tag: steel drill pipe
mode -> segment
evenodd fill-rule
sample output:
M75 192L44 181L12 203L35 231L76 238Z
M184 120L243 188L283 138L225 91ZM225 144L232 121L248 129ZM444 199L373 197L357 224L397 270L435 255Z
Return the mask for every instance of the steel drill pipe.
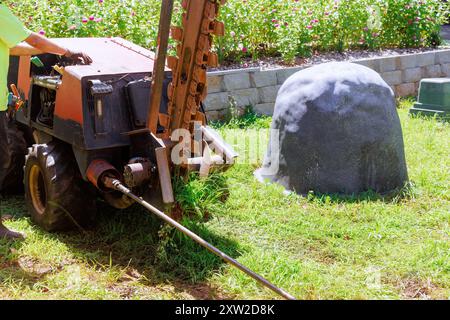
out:
M181 232L208 250L235 267L242 271L261 284L288 300L295 300L297 299L282 289L277 287L273 284L264 278L238 262L194 233L159 210L150 204L134 194L127 188L119 180L105 176L103 180L105 186L123 193L156 215L167 223Z

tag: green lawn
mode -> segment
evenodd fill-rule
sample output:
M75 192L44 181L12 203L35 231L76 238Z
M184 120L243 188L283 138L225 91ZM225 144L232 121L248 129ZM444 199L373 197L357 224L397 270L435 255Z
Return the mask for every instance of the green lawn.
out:
M385 197L371 193L354 197L285 195L280 187L273 185L260 185L252 176L255 166L239 164L225 173L204 182L191 179L187 184L177 183L178 199L190 218L185 224L239 261L301 299L396 299L403 298L426 299L450 299L450 169L450 124L433 119L410 118L407 112L410 102L402 102L399 111L403 127L411 186L398 194ZM5 225L24 232L29 236L24 242L8 243L0 240L0 299L187 299L222 298L264 299L279 298L243 274L222 262L188 239L181 236L138 207L121 212L113 210L100 202L99 224L91 230L63 234L48 234L29 222L22 196L4 199L1 212L12 216ZM268 126L268 119L252 119L259 126Z

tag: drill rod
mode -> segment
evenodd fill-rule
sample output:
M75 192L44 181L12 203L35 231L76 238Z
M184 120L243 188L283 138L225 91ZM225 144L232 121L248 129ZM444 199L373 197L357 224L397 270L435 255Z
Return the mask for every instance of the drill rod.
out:
M266 279L252 271L212 245L194 233L159 210L141 198L135 195L118 180L110 177L105 177L103 180L105 186L116 190L126 195L156 215L167 223L180 231L211 252L245 273L266 287L288 300L295 300L297 299L282 289L277 287Z

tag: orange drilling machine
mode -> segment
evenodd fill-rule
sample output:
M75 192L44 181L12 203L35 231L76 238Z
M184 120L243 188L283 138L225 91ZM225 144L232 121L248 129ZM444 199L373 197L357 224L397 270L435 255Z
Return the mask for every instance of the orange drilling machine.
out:
M24 187L28 209L33 221L46 230L52 231L87 225L95 218L95 201L99 194L108 203L117 208L126 208L136 202L214 253L286 298L291 296L237 262L181 225L162 211L173 203L172 177L175 166L185 170L199 170L204 177L214 168L225 168L231 166L238 155L207 124L202 104L207 94L207 67L217 65L217 55L212 52L213 36L223 36L224 24L217 20L220 7L226 0L182 0L182 26L171 27L173 0L162 0L157 50L156 54L120 38L98 38L54 39L63 46L81 49L93 59L92 65L75 65L61 57L50 54L12 59L9 79L16 97L20 97L13 111L15 120L8 130L16 148L13 153L15 167L10 169L9 182L17 181L23 170ZM176 56L167 56L170 34L176 43Z

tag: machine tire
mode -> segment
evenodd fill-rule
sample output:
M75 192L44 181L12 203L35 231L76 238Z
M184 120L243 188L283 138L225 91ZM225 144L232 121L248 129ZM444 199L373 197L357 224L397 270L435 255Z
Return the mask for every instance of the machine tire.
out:
M95 194L90 191L90 186L79 176L77 166L72 151L68 145L55 141L45 144L35 144L30 148L25 162L24 173L25 196L27 205L32 221L47 231L60 231L89 226L94 220L96 211Z
M116 191L109 193L104 193L103 196L104 200L111 206L117 209L122 209L120 210L126 209L135 204L134 200Z
M9 152L11 156L10 166L6 169L7 173L0 187L1 192L9 194L14 193L19 193L23 191L23 168L25 161L25 157L27 153L27 143L23 132L18 128L17 124L13 121L9 121L7 130L8 144Z

